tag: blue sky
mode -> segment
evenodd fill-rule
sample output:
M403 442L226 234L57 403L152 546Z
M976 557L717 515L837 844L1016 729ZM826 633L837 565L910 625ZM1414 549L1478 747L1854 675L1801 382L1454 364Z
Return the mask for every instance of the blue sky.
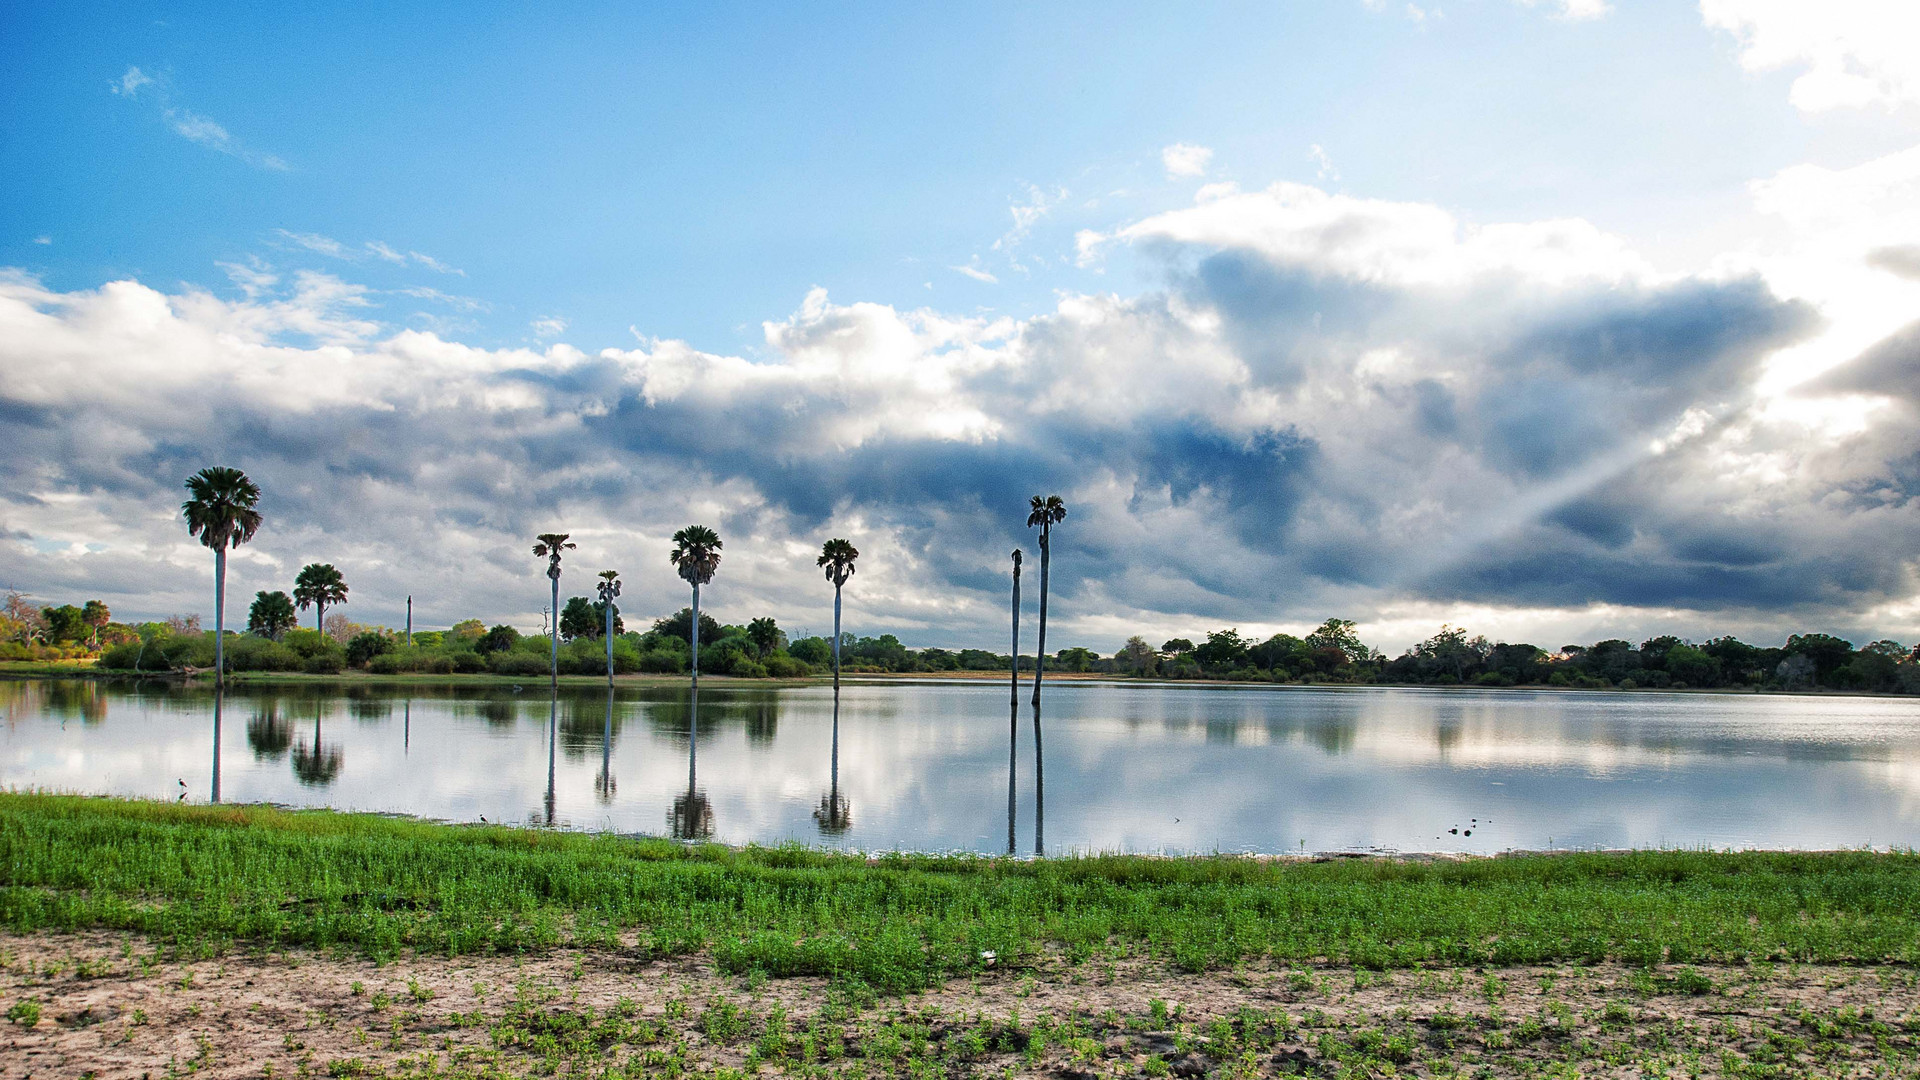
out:
M1065 624L1106 651L1125 636L1234 622L1267 629L1353 613L1395 645L1446 617L1516 636L1661 626L1771 630L1806 618L1846 633L1920 633L1912 563L1854 557L1916 536L1907 497L1908 406L1885 386L1819 390L1821 374L1876 346L1920 311L1902 253L1920 250L1912 206L1920 117L1914 17L1889 4L1710 0L1700 3L1330 0L1242 5L450 7L294 12L219 7L11 5L0 20L0 259L15 285L0 405L46 438L16 443L0 576L39 595L100 588L130 611L171 611L199 589L191 551L138 539L129 508L174 504L175 470L202 457L232 458L280 484L282 550L260 552L262 580L309 556L360 563L361 617L387 620L409 587L392 551L425 542L507 566L508 536L534 517L574 517L607 534L606 558L640 563L683 512L731 523L753 569L738 602L804 618L805 582L772 557L824 530L872 530L879 589L869 621L922 641L957 642L989 624L991 568L970 553L1019 535L987 523L1039 483L1082 488L1091 565L1066 576ZM451 443L360 445L383 417L413 416L412 433L473 432L507 399L527 414L464 457L571 479L446 500ZM179 411L84 389L156 373L231 401L236 427L180 426ZM1225 522L1269 581L1251 594L1154 533ZM441 580L447 617L528 618L528 605ZM1677 479L1661 469L1674 438L1720 440ZM1424 498L1354 497L1366 477ZM76 450L87 416L120 437ZM241 350L203 368L191 340ZM549 447L536 415L581 434ZM398 378L424 364L439 398ZM997 378L1027 391L1020 403L983 389ZM668 467L708 494L668 492ZM1803 565L1812 536L1829 562Z

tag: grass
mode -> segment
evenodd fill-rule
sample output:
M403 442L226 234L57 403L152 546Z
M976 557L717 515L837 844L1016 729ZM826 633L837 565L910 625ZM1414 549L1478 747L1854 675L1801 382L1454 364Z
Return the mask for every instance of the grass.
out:
M623 944L655 957L704 952L725 972L774 976L818 974L901 992L981 969L983 951L995 951L1003 968L1062 955L1069 959L1145 957L1197 972L1253 958L1386 969L1424 965L1576 962L1900 962L1920 961L1920 857L1913 854L1660 851L1519 856L1454 862L1349 860L1307 863L1218 858L1085 857L1033 861L903 855L867 858L796 847L747 849L262 807L199 807L115 799L0 793L0 925L15 931L107 929L137 932L195 955L236 943L358 950L378 959L414 952L453 955Z

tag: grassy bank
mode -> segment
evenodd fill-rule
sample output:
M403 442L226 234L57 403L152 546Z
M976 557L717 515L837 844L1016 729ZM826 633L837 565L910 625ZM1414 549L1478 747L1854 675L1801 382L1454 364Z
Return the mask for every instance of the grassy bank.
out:
M1253 958L1391 968L1426 964L1697 961L1914 962L1920 959L1920 857L1910 854L1661 852L1527 856L1452 862L1366 860L1290 863L1239 859L1076 858L1027 862L982 858L892 856L873 860L806 849L742 849L492 827L457 827L365 815L177 805L78 797L2 794L0 806L0 924L13 931L109 929L131 931L192 950L243 942L269 946L346 947L384 958L407 950L446 954L537 951L564 944L629 947L656 958L704 951L723 971L849 977L883 989L912 989L979 968L986 950L1015 965L1058 951L1070 958L1148 957L1196 972Z

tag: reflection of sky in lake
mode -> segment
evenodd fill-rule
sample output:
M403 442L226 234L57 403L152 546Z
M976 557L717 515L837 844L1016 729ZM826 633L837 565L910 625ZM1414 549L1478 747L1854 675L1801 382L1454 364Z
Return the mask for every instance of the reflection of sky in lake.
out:
M1150 851L1395 849L1483 851L1554 846L1826 847L1920 845L1920 701L1864 698L1447 690L1151 686L1060 682L1047 687L1044 720L1046 849ZM830 814L833 697L830 688L703 687L696 747L685 689L620 688L610 711L605 690L564 690L556 709L539 687L357 688L352 696L313 686L240 689L227 695L220 717L221 798L231 802L270 802L521 823L547 820L550 709L556 717L552 820L576 828L665 834L678 797L683 820L728 842L799 840L866 848L1003 850L1006 844L1008 689L1003 683L850 683L840 706L839 814ZM207 801L212 791L213 695L203 688L75 682L0 682L0 785ZM1023 852L1034 844L1032 713L1018 715L1017 831ZM689 752L697 748L696 795L688 802Z

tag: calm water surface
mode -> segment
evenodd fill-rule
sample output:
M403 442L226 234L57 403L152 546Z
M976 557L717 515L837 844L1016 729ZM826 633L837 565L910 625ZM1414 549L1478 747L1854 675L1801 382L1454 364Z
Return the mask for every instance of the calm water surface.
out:
M1660 846L1805 848L1920 846L1920 701L1897 699L1351 688L1204 687L1056 682L1046 689L1040 754L1029 707L1012 713L1006 684L888 683L846 685L837 712L831 688L702 687L696 710L685 689L564 690L554 701L544 685L354 690L300 686L230 690L217 707L212 691L159 683L0 682L0 786L204 801L263 802L763 843L791 840L864 849L1008 850L1145 852L1394 850L1491 852L1510 848Z

